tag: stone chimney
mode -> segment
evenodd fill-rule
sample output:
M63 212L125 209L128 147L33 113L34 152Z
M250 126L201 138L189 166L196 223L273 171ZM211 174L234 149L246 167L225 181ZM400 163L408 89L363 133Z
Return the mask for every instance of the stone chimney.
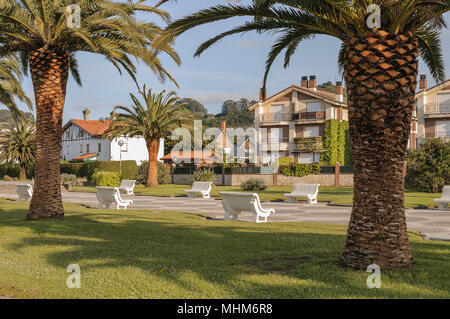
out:
M83 120L88 121L89 119L90 111L87 107L86 109L84 109L82 113L83 113Z
M308 88L314 90L312 91L317 91L317 84L316 77L315 75L311 75L309 78Z
M308 77L306 76L302 76L301 79L301 87L306 88L308 87Z
M260 91L260 95L259 99L260 101L264 101L266 98L266 90L265 88L261 88Z
M343 103L344 99L344 89L341 81L337 81L336 84L336 100L341 103Z
M427 90L427 80L426 75L420 75L419 88L421 90Z

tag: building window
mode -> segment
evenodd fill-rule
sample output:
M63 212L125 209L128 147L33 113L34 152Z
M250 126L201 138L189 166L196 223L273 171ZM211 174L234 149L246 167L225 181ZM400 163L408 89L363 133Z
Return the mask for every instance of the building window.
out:
M90 146L88 143L86 146L86 153L89 153L90 151Z
M98 143L98 153L102 152L101 151L101 143Z
M299 163L305 164L318 163L320 162L320 154L318 153L301 153L299 157Z
M436 137L450 137L450 121L437 121L436 124Z
M272 105L271 107L272 121L282 121L284 120L285 106L283 105Z
M438 101L439 107L438 112L443 113L445 113L450 112L450 93L441 93L439 94L438 95Z
M319 126L307 126L306 128L305 126L303 133L303 137L319 137Z
M311 102L306 104L307 110L307 112L318 112L322 110L322 103L320 102Z
M80 153L83 153L83 146L81 143L80 148Z
M80 130L80 137L82 137L83 139L84 135L84 131L82 130Z

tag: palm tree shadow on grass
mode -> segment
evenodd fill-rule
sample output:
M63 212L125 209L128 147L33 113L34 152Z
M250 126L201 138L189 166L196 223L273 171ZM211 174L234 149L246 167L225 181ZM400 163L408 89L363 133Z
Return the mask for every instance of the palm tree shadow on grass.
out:
M26 216L26 210L9 212L0 210L0 227L11 226L29 228L34 234L23 241L10 244L8 249L16 251L30 246L39 247L53 246L68 248L49 253L45 257L50 265L65 269L69 264L80 263L84 272L99 272L99 269L127 267L134 267L157 274L160 279L173 283L184 289L196 290L192 283L182 278L183 273L190 272L210 284L223 287L237 297L259 298L276 297L285 298L308 297L336 297L341 293L351 297L376 297L379 293L367 288L365 282L368 274L337 266L338 255L345 241L343 228L330 234L322 230L316 231L312 225L306 225L299 231L287 232L275 224L258 225L251 223L240 223L236 224L200 219L198 215L171 213L154 214L150 216L145 213L131 213L85 210L81 213L68 213L64 221L23 222L22 214ZM393 282L410 282L424 287L424 293L417 296L417 290L409 297L427 296L429 288L442 289L436 282L427 282L426 278L419 278L419 282L410 281L418 269L412 268L393 272L388 275ZM443 258L435 253L444 248L439 244L414 243L415 252L431 263L440 262L449 265L450 256ZM396 297L401 292L391 289L387 294Z

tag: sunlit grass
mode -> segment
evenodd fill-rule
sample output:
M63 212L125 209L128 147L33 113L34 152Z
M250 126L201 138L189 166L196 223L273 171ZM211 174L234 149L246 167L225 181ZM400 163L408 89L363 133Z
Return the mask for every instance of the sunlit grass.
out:
M365 282L369 273L339 267L337 261L344 244L346 228L338 225L305 223L277 223L259 224L243 222L228 222L204 219L201 215L170 212L154 213L147 211L121 211L89 209L76 204L65 204L66 216L64 220L26 221L27 204L0 198L0 295L29 298L450 298L450 242L425 241L414 233L410 233L415 263L413 268L382 272L382 289L368 289ZM68 289L66 285L68 264L79 264L81 268L81 289Z

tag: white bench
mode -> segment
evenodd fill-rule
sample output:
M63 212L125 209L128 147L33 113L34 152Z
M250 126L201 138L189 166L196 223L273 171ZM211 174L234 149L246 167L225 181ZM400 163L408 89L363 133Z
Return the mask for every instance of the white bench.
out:
M192 189L184 191L188 193L188 197L191 198L196 197L196 194L199 193L201 194L202 198L210 198L210 194L212 186L212 182L194 182L192 186Z
M222 197L222 201L223 207L225 211L224 220L238 220L238 215L243 211L248 211L253 213L253 222L260 223L267 222L267 219L272 213L276 213L274 209L266 209L262 208L260 200L258 194L254 193L228 192L220 192ZM260 220L261 217L264 220Z
M308 204L317 204L317 197L319 189L320 184L304 184L298 183L293 185L293 187L292 192L288 194L284 194L285 198L286 196L288 200L288 202L295 202L297 201L297 197L306 197L308 200Z
M31 184L17 184L16 187L16 191L19 198L19 201L25 201L23 202L30 201L31 201L32 196L33 192L33 189Z
M116 209L120 209L122 206L125 210L126 209L128 205L132 204L134 202L131 200L123 200L120 195L120 191L118 187L96 187L97 189L97 198L99 203L99 207L100 209L105 208L109 209L111 205L115 205Z
M136 180L122 180L120 187L119 185L119 190L123 193L130 195L134 195L134 191Z
M450 186L444 186L442 193L442 195L440 199L434 199L434 202L438 203L439 209L439 210L444 211L448 209L448 205L450 202Z

